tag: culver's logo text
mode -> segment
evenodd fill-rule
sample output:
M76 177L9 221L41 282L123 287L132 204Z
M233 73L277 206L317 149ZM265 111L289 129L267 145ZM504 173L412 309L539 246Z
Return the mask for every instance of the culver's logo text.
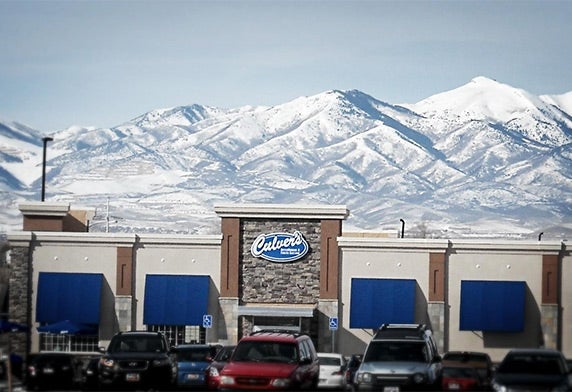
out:
M282 233L260 234L254 241L251 247L251 254L255 257L259 257L274 262L289 262L297 260L305 256L309 250L309 246L301 232L295 231L293 234L280 232Z

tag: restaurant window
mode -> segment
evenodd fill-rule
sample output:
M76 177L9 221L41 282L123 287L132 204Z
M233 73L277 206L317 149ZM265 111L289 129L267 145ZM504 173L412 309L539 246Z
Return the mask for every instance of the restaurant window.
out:
M206 329L200 326L162 325L151 325L146 328L150 331L163 333L171 346L176 346L182 344L204 344L206 341Z
M72 335L66 334L44 333L40 333L40 351L63 352L99 352L99 339L97 335Z

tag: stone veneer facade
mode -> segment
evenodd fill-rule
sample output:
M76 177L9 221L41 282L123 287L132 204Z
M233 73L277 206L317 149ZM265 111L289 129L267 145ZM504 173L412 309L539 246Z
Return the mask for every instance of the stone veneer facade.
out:
M240 304L256 303L277 304L318 304L320 292L320 221L311 221L295 220L291 221L281 220L270 221L262 220L243 220L241 225L242 235L242 259L240 263ZM310 248L308 254L302 259L286 263L278 263L255 257L250 253L250 247L258 235L262 233L274 233L278 232L293 233L297 231L302 232Z
M31 316L28 311L31 309L31 297L29 277L30 261L29 262L30 250L28 246L14 246L14 243L11 248L10 259L9 295L9 302L8 306L10 313L10 321L20 324L26 325L30 325ZM13 352L21 356L25 355L29 346L29 334L23 333L12 333L10 337L10 347Z

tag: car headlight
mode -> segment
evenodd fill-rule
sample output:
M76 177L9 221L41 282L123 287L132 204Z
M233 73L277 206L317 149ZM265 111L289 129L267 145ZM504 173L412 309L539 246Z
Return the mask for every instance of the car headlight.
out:
M235 382L234 377L230 376L221 376L220 383L220 385L234 385Z
M29 366L28 368L28 372L29 376L35 377L37 373L36 368L33 366Z
M217 377L219 376L219 372L217 368L215 367L210 367L209 370L209 376L213 377Z
M109 358L101 358L99 364L103 366L104 367L110 368L114 366L114 360Z
M289 387L290 383L290 380L286 378L276 378L278 379L274 379L271 383L272 386L279 388L285 388Z
M373 378L372 379L372 374L368 372L363 372L365 373L358 373L356 379L357 382L360 383L371 383Z
M424 374L422 373L415 373L412 378L414 383L417 384L421 384L425 382L426 380L426 378Z
M491 385L492 389L496 392L507 392L508 388L507 390L506 386L505 386L493 381Z

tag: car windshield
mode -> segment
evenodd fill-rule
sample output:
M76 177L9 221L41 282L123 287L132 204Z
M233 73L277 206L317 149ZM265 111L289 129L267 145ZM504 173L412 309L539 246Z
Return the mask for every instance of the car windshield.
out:
M557 356L549 355L542 355L520 354L507 357L501 364L498 369L498 372L505 373L535 374L550 375L558 375L566 373L562 361Z
M234 347L223 347L216 355L214 359L214 361L219 361L223 362L228 360L232 354Z
M182 362L191 362L195 361L198 362L202 361L203 362L210 361L215 351L209 347L198 347L196 348L179 348L177 351L177 359Z
M472 353L447 353L443 356L443 360L457 361L464 362L480 362L487 363L488 361L486 354Z
M464 367L444 367L442 371L442 376L449 378L476 378L479 377L474 368Z
M72 361L71 357L66 356L62 355L63 356L57 355L41 355L37 357L32 361L37 365L41 366L45 366L46 364L57 365L69 365Z
M331 366L341 366L341 361L339 358L331 357L323 357L319 356L319 363L320 365Z
M296 345L290 343L270 341L243 341L236 348L232 360L236 361L275 362L281 362L283 363L296 362L298 357Z
M396 361L419 362L424 362L428 361L426 346L423 342L374 342L376 341L370 343L364 358L364 362L384 361L391 362Z
M121 336L114 338L110 344L109 352L113 353L132 352L161 352L166 351L163 340L158 336L147 336L143 337L141 336L137 337L133 336Z

